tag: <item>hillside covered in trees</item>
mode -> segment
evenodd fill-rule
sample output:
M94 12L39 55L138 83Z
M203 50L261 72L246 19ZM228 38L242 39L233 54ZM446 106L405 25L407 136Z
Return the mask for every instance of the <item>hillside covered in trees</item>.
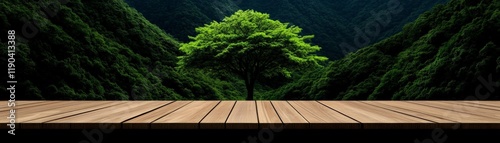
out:
M165 99L241 99L244 92L240 82L227 79L223 81L198 71L179 71L175 69L177 61L179 43L159 28L144 18L141 14L121 0L104 1L94 0L76 0L64 3L57 2L8 0L0 2L0 31L6 34L8 30L16 30L16 75L18 83L16 91L17 99L49 99L126 100ZM7 66L7 50L1 50L1 63ZM2 35L0 45L7 45L7 37ZM7 93L5 84L1 84L0 92Z
M129 4L143 14L150 21L174 36L182 42L188 42L188 36L195 36L195 28L213 21L219 21L235 12L239 9L252 9L260 12L269 13L272 19L276 19L285 22L302 27L304 35L316 35L312 40L314 44L318 45L323 48L318 54L334 59L338 59L342 57L347 53L352 52L360 48L379 41L400 31L405 24L414 20L422 13L430 9L435 5L447 2L449 0L423 0L415 1L393 0L348 1L342 0L324 0L320 1L302 0L195 0L180 0L170 1L148 0L126 0ZM380 32L369 36L367 41L355 42L357 28L363 31L371 28L372 22L376 21L378 17L384 19L384 24L380 26ZM388 12L395 6L397 11L390 13Z
M274 91L269 95L277 95L276 99L306 99L373 100L450 99L458 100L469 99L500 99L498 88L500 84L500 39L500 0L451 0L448 4L436 6L430 11L424 13L415 21L404 26L403 31L382 41L362 49L330 64L327 68L312 72L302 77L294 83L286 85L279 90Z
M499 99L500 76L500 2L496 0L461 0L385 1L379 0L366 2L333 0L329 1L277 0L270 1L214 0L182 0L170 1L148 0L113 0L109 1L87 0L76 0L68 2L26 1L0 1L0 32L6 34L8 30L16 30L16 99L81 100L163 100L246 99L246 82L230 72L214 73L210 67L205 69L180 69L179 61L192 50L181 50L184 45L191 45L190 49L224 49L216 52L210 51L213 57L193 57L201 61L223 55L225 59L234 59L228 52L237 53L247 59L246 49L277 47L282 48L286 56L298 62L311 62L310 58L301 60L300 56L311 57L308 52L292 50L308 49L330 59L319 66L309 67L299 71L286 71L280 64L276 64L273 73L286 73L272 77L262 77L255 84L255 99L270 99L287 100L291 99L380 100L440 100L460 100L472 97L478 99ZM270 15L264 21L278 21L284 23L281 29L291 29L291 35L282 39L279 29L254 28L252 35L238 35L242 29L233 29L229 26L207 28L197 31L200 27L219 24L240 9L250 9ZM383 11L394 12L386 24L374 15ZM376 30L363 38L364 42L354 42L361 37L356 27L365 31ZM2 50L0 58L2 64L7 65L7 50ZM365 28L375 21L379 22L380 30ZM247 20L245 24L250 28L260 21ZM7 45L8 38L4 35L0 40L0 45ZM284 55L266 51L266 53L280 58ZM306 41L293 43L296 48L283 46L301 40ZM4 84L0 84L0 92L7 92ZM259 43L262 39L271 41L263 44ZM204 38L194 38L201 33ZM205 44L196 43L201 39ZM231 51L235 47L241 51ZM253 52L252 56L262 56ZM303 37L298 35L315 35Z

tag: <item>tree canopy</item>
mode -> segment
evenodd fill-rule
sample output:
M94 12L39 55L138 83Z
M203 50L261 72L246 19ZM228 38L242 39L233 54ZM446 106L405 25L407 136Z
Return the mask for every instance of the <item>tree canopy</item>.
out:
M381 0L360 1L338 0L322 0L318 1L314 0L177 0L173 1L165 0L124 0L140 12L150 21L166 31L182 42L189 42L188 35L192 36L196 35L195 28L201 26L214 20L221 21L225 16L229 16L240 9L251 9L261 12L270 14L272 19L289 22L302 28L302 34L307 35L314 34L315 38L310 42L323 48L317 54L326 56L331 60L336 60L344 57L344 54L372 44L380 41L401 31L402 27L407 23L415 20L419 15L433 7L434 5L446 2L450 0L429 0L407 1L401 0L397 1ZM381 25L377 34L370 35L356 34L356 28L360 28L363 32L371 27L378 18L391 21ZM363 42L361 46L353 40L361 35L367 36L369 41ZM385 13L391 8L395 6L403 10L396 14Z
M215 73L224 74L234 74L245 80L245 84L247 89L247 100L253 100L253 89L256 80L262 77L270 77L282 74L289 76L292 71L304 69L313 66L320 66L319 62L327 60L327 57L318 56L314 54L322 48L318 46L310 44L310 40L315 36L312 35L300 36L302 29L296 26L270 19L270 15L250 10L240 10L231 16L225 18L220 22L215 21L202 27L196 28L197 35L190 38L192 42L181 44L180 50L186 54L180 57L179 65L184 68L198 68Z

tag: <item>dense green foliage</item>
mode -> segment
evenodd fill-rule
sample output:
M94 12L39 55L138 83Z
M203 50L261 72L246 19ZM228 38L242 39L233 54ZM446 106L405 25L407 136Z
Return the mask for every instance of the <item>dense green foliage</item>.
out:
M328 60L327 58L315 55L315 52L319 51L320 47L314 46L307 42L315 36L311 35L303 36L299 35L302 29L298 27L289 25L278 21L269 19L269 15L251 10L244 11L240 10L233 15L225 18L220 22L213 22L197 29L197 37L191 37L192 41L181 46L180 50L187 54L180 57L180 65L183 67L191 67L205 69L205 71L217 73L224 75L228 74L232 74L244 79L247 90L247 100L253 100L253 93L255 81L262 77L271 77L283 74L288 76L291 72L313 66L320 66L319 62Z
M40 1L3 0L0 4L0 31L5 35L8 30L16 29L16 99L73 99L96 100L231 99L245 99L245 82L239 80L238 73L224 71L235 56L265 56L271 54L275 63L281 63L281 58L296 54L292 61L302 61L303 56L322 47L318 54L339 60L332 61L327 67L312 67L307 71L293 72L278 76L261 76L255 86L255 99L289 99L388 100L436 99L459 100L471 96L480 99L499 99L500 59L500 2L496 0L453 0L424 13L429 8L446 0L400 1L401 11L391 16L390 22L373 33L365 33L369 40L358 46L353 41L359 34L355 29L363 29L368 24L378 20L371 14L391 9L388 1L376 0L366 2L333 0L327 1L279 0L266 1L260 0L247 1L235 0L177 0L173 1L147 0L125 0L135 8L120 0L99 1L95 0L75 0L67 3ZM250 19L238 21L249 17L241 16L234 17L235 23L226 25L222 29L212 30L208 27L224 24L223 18L232 14L240 9L250 9L271 14L264 19L278 23L272 19L291 23L282 25L277 28L245 35L230 33L239 31L234 29L236 23L252 25ZM296 37L300 32L299 27L304 28L302 34L315 36L314 40L307 36L279 41L275 32L290 30ZM210 63L203 70L178 68L178 62L193 65ZM345 50L341 46L342 42L361 49L342 58ZM281 52L292 54L275 54L268 51L251 53L256 49L274 49L290 49ZM0 64L7 65L7 50L0 50ZM285 71L283 66L273 66L269 75ZM199 33L218 35L213 39L197 35L196 26ZM175 38L183 42L188 42L188 36L194 36L194 42L181 44ZM7 45L7 36L1 36L0 45ZM190 49L200 49L208 50L193 55ZM5 84L0 84L0 92L7 93ZM302 40L298 46L282 46ZM221 70L208 73L206 69ZM258 26L249 29L266 29ZM305 47L311 50L299 51ZM188 61L186 56L196 60ZM3 95L1 99L9 98ZM7 80L5 75L2 80Z
M439 5L422 15L415 21L406 25L402 32L375 44L362 49L339 60L333 62L327 69L322 69L322 73L313 72L286 86L268 94L277 95L276 99L336 99L353 100L374 99L380 100L443 99L451 99L462 100L470 96L476 99L499 99L500 51L500 2L496 0L453 0L445 5Z
M269 13L272 19L277 19L303 28L303 33L307 35L316 35L312 41L315 45L319 45L322 49L318 54L326 56L332 59L338 59L344 56L344 53L353 51L369 44L374 43L392 35L400 31L405 24L414 20L422 13L426 11L436 4L445 2L449 0L421 0L417 1L395 0L373 0L367 1L333 0L323 0L319 1L315 0L176 0L172 1L168 0L125 0L132 6L142 13L149 20L175 37L184 42L189 41L188 36L195 36L195 28L201 26L214 20L219 21L233 13L239 9L252 9L260 12ZM354 41L356 31L356 27L363 29L372 22L376 21L372 13L382 13L390 8L393 3L399 3L401 10L399 13L392 14L389 23L381 28L379 33L369 37L369 41L361 45L356 45ZM340 46L341 44L353 46L351 47L346 46Z
M243 98L244 84L230 78L223 81L198 71L176 71L175 66L178 61L177 56L181 53L178 49L179 43L159 28L148 21L139 13L122 1L118 0L103 1L97 0L73 0L66 3L41 1L1 0L0 5L0 32L6 34L8 30L14 29L17 33L16 74L18 82L16 91L17 99L84 99L88 100L115 99L141 100L154 99L239 99ZM0 50L2 65L7 65L7 50ZM7 37L2 35L0 45L6 45ZM5 93L5 84L1 84L0 92ZM27 34L23 34L23 29L27 29ZM30 33L35 33L34 37Z

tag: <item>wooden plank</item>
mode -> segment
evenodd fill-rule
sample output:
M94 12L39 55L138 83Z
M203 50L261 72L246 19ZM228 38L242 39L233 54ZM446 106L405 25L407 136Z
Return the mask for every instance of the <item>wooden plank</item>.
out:
M256 105L255 101L237 101L233 109L226 122L226 128L229 129L257 129L258 127L258 121Z
M500 111L500 107L495 106L493 105L485 104L482 102L476 101L478 102L474 102L458 101L441 101L444 103L456 105L462 105L474 107L481 108L485 109L490 110Z
M262 128L279 129L283 128L283 124L281 120L273 106L270 101L256 101L257 107L257 112L259 123L259 127Z
M22 107L27 105L31 105L43 103L45 102L41 101L30 101L16 100L18 101L13 101L14 104L15 102L15 106L11 106L14 107ZM9 109L12 107L6 106L1 106L0 109L0 111L4 111L5 109ZM8 103L11 103L9 102L8 101L7 99L7 102Z
M122 125L124 129L147 129L151 128L151 123L156 120L169 114L175 111L192 102L193 101L176 101L174 102L169 104L158 109L145 114L132 119L125 122Z
M409 115L426 119L436 123L438 128L448 129L452 129L458 122L458 121L450 119L438 114L443 112L443 110L436 110L423 107L402 101L360 101L363 103L377 107L382 108L393 111L398 112Z
M198 129L200 121L221 101L193 101L193 102L167 115L155 121L151 124L151 128L154 129Z
M109 126L113 126L116 128L121 128L121 123L127 120L142 114L142 113L147 112L164 105L168 104L171 101L116 101L119 102L124 102L124 103L104 109L86 113L73 116L48 122L43 126L53 126L66 128L70 126L73 129L98 128L103 125Z
M36 107L46 105L52 104L57 102L59 101L16 101L15 104L15 108L13 105L13 108L17 110L18 109L22 109L32 107ZM0 108L0 112L5 111L10 111L11 107L6 106L2 106L2 108Z
M118 104L122 104L125 102L104 101L80 101L76 103L74 104L76 105L65 107L66 108L61 108L54 111L53 110L45 111L50 113L45 113L47 116L42 117L34 119L31 119L27 121L23 122L24 123L42 123L62 118L74 115L80 114L91 111L100 109L106 107L110 107Z
M475 100L465 100L467 101L462 101L464 102L478 104L487 105L496 107L500 107L500 101L491 101Z
M237 101L222 101L200 122L200 129L224 129L225 127L225 123L234 106L236 102Z
M443 109L446 110L453 111L461 113L465 113L474 115L479 116L491 118L495 118L500 120L500 111L491 110L464 105L458 104L449 104L437 101L421 101L415 102L417 101L409 101L409 103L417 104L421 105L426 106Z
M59 108L67 106L72 105L76 102L73 101L56 101L52 102L49 102L52 104L44 104L40 106L32 106L20 109L19 108L15 108L15 112L14 114L15 118L15 122L19 124L33 118L36 118L43 117L45 112L43 111L51 111L55 108ZM7 118L0 118L0 123L2 124L7 123L11 120ZM2 111L1 110L0 115L9 115L10 117L10 110L6 111ZM6 128L6 126L2 126L1 128Z
M365 129L432 129L436 127L448 129L455 127L459 127L463 129L500 129L500 112L497 107L498 101L481 101L477 102L469 101L319 101L239 101L194 101L198 104L193 104L189 101L178 101L174 102L168 101L54 101L20 102L16 109L16 129L68 129L97 128L101 125L112 125L116 128L137 129L174 129L178 128L191 129L203 128L210 129L253 129L270 127L275 124L283 124L287 128L295 128L304 129L309 128L318 129L322 128L333 129L349 128L347 124L359 124ZM7 124L7 118L0 118L0 124ZM8 115L8 110L0 111L0 114ZM2 130L9 127L1 126Z
M271 102L274 106L277 113L281 119L284 125L284 128L287 129L302 129L309 128L309 122L300 115L287 101L271 101Z
M390 110L394 110L400 112L427 119L433 121L437 123L439 128L448 129L457 129L459 126L456 124L470 124L466 126L470 126L476 124L476 123L493 121L495 120L490 119L483 119L485 118L473 115L461 113L425 106L398 101L362 101L364 103L376 106ZM476 126L479 129L484 127Z
M77 101L56 101L49 104L47 104L39 106L30 107L21 109L16 112L17 113L19 117L15 119L18 120L16 121L22 122L38 118L43 117L48 113L56 111L53 109L59 109L71 106L73 106L79 102Z
M54 120L79 114L112 106L117 105L122 103L123 102L105 101L78 101L78 102L71 106L67 106L67 107L50 110L39 112L40 113L37 118L34 118L28 119L20 124L22 129L39 129L43 128L43 123Z
M45 107L42 106L40 106L32 107L34 106L28 107L27 108L25 104L23 109L22 107L24 106L17 105L19 103L16 103L16 105L17 106L12 108L15 110L16 115L20 113L25 113L23 114L29 113L35 111L35 112L38 111L50 109L51 108L49 108L41 109ZM53 108L53 106L58 106L66 104L70 104L67 102L61 101L57 101L55 102L51 102L51 104L48 104L48 106ZM8 108L3 109L5 110L0 111L1 114L4 115L8 115L5 113L9 113L11 108L10 107ZM2 118L1 117L0 122L4 123L2 122L6 119ZM16 120L18 119L16 116ZM7 107L9 106L4 106Z
M341 114L317 102L313 101L287 101L310 123L310 128L315 129L325 129L323 128L332 129L357 129L361 128L360 123Z
M457 123L458 121L447 118L440 115L435 115L438 113L444 112L446 110L442 110L424 106L423 107L421 106L405 102L406 101L360 101L360 102L377 107L386 109L401 113L419 117L438 123L442 123L451 124Z
M479 116L490 117L500 119L500 111L493 110L481 108L478 107L473 105L467 105L461 104L458 102L452 104L443 102L444 101L421 101L417 102L413 101L409 101L409 103L411 103L426 106L443 109L446 110L454 111L462 113L466 113Z
M364 104L358 101L319 101L322 103L330 107L335 110L340 112L362 123L364 129L432 129L437 127L435 123L415 117L406 115L388 110L374 107L369 105Z

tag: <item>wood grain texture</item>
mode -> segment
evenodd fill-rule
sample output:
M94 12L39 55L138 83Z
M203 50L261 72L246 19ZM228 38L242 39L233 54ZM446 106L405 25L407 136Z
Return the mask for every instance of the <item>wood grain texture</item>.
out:
M442 103L444 103L456 105L461 105L474 107L479 108L485 109L489 110L500 111L500 107L498 107L494 105L485 104L481 102L465 102L459 101L461 102L457 101L442 101Z
M413 111L439 118L453 121L456 122L452 124L448 122L444 122L435 120L438 124L444 124L448 126L439 126L442 128L450 128L455 129L459 127L463 129L481 129L496 128L500 128L500 120L493 118L485 116L480 116L469 113L457 112L451 110L447 110L439 108L429 107L431 106L425 106L417 104L413 104L408 102L383 102L379 104L394 106L394 107ZM423 116L425 119L431 119L427 116ZM464 106L468 108L470 107ZM373 104L375 103L370 103Z
M28 121L45 117L50 116L56 113L60 112L61 109L71 107L76 103L80 103L79 102L73 101L50 101L49 104L43 104L36 106L27 106L29 107L23 106L26 108L16 108L15 114L17 123L25 123ZM0 123L7 123L7 119L5 118L0 118ZM2 115L6 115L7 117L7 113L11 111L3 111L1 112L0 113ZM36 123L36 128L40 128L42 126L40 123Z
M450 124L457 123L457 121L450 118L446 118L437 114L442 114L442 113L447 111L424 106L421 106L413 104L407 102L395 101L361 101L359 102L364 103L375 107L382 108L393 111L402 113L403 114L407 114L413 116L424 118L431 121L438 123L443 123Z
M41 117L39 118L38 118L26 121L20 123L22 129L37 129L41 128L52 129L58 129L61 127L57 126L43 126L45 123L51 121L81 114L101 109L112 107L123 103L124 102L102 101L98 102L94 101L79 101L79 102L72 106L61 108L54 110L49 110L41 112L40 113L45 115L47 116L42 116L38 115L36 115ZM65 128L67 127L63 127L61 128Z
M76 101L58 101L53 103L42 106L37 106L26 108L20 110L19 109L17 113L19 117L16 119L20 122L24 122L30 120L36 119L42 117L44 117L51 114L51 112L57 112L59 109L71 107L77 105L74 103L79 103Z
M358 101L319 101L322 103L362 123L364 129L389 129L393 128L408 129L432 129L437 127L435 123L412 116L410 116L381 108L379 108L364 104Z
M13 108L16 109L22 109L32 107L47 105L58 102L59 101L16 101L15 104L15 106L10 107L9 108L8 103L4 104L8 106L2 106L0 109L0 112L4 111L8 111Z
M115 128L121 128L121 123L127 120L142 114L142 113L150 111L153 109L163 105L168 104L168 102L162 101L143 101L139 102L125 101L118 101L125 103L121 104L107 108L73 116L65 118L52 121L46 123L47 126L55 125L59 126L63 125L67 126L68 124L73 129L98 128L104 126L112 126Z
M20 108L13 108L16 109L16 115L19 117L16 117L16 120L20 122L24 121L28 119L34 115L32 114L39 114L39 112L50 110L57 108L66 107L71 105L75 103L72 101L54 101L56 102L51 102L51 103L44 106L35 106L27 107L19 109ZM8 114L3 114L11 111L9 110L3 110L5 111L1 111L2 115L6 115ZM5 118L1 118L0 122L4 122Z
M332 129L357 129L361 128L360 123L341 114L317 102L311 101L287 101L310 123L310 128L315 129L325 129L323 128Z
M234 106L236 102L237 101L222 101L203 119L200 123L200 129L224 129L226 121Z
M12 101L17 105L14 107L23 107L29 105L33 105L41 103L46 103L43 101L28 101L18 100L16 101ZM0 109L0 111L3 111L3 109L12 108L8 106L1 106ZM8 101L7 99L7 103L11 103Z
M481 105L486 106L499 108L500 110L500 101L463 101L466 103Z
M279 129L283 128L283 124L279 116L270 101L256 101L257 107L257 112L259 123L259 128Z
M274 106L277 113L281 119L284 125L284 128L287 129L302 129L309 128L309 122L305 119L286 101L271 101L271 102Z
M395 101L362 101L362 104L363 103L377 107L383 108L389 110L402 113L402 114L406 114L426 119L436 123L437 124L436 126L443 129L454 129L456 128L456 124L459 123L458 120L454 119L456 117L447 118L444 113L449 111L436 109L430 107L422 106L417 105L405 102ZM456 115L451 115L454 116Z
M257 129L258 127L258 120L256 106L256 102L254 101L237 101L233 109L226 122L226 128L229 129Z
M437 108L446 110L453 111L460 113L468 114L485 117L498 119L500 122L500 111L486 109L473 106L466 105L460 104L449 104L437 101L418 101L420 102L413 101L409 101L409 103L411 103L425 106Z
M496 107L500 108L500 101L465 101L463 102L468 102L476 104L484 105L493 106L491 107Z
M193 101L187 105L153 122L152 121L151 128L154 129L198 129L200 121L221 101Z
M274 131L284 129L432 129L436 128L451 129L500 129L500 111L498 107L500 101L19 101L16 110L16 129L82 129L86 128L145 129L247 129L270 128ZM9 115L9 109L4 107L0 115ZM9 120L5 118L0 118L0 124L7 124ZM7 129L7 126L0 126L1 129Z
M150 129L151 127L151 123L156 120L169 114L176 110L177 110L188 104L192 102L193 101L175 101L165 106L164 106L145 114L127 121L123 123L123 128L126 129Z

